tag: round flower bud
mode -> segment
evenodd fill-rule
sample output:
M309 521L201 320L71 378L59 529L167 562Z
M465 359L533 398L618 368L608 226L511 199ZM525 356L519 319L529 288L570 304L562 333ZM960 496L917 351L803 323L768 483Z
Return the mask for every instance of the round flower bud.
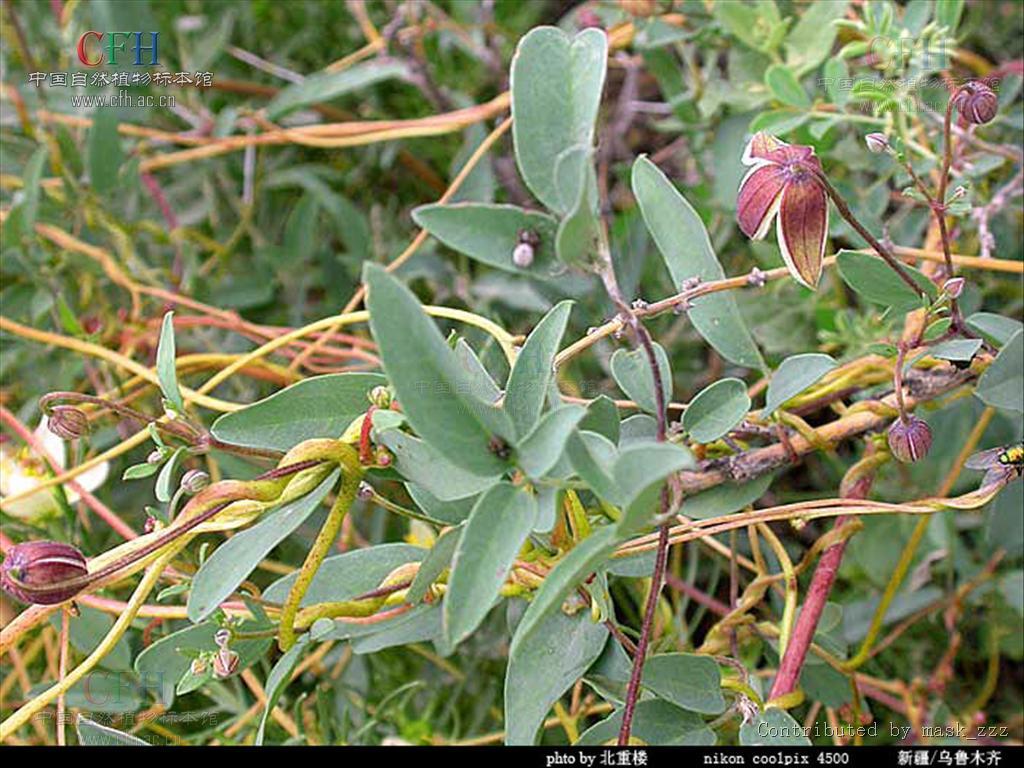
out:
M240 661L240 657L238 653L223 646L214 656L213 665L214 674L217 679L224 679L229 677L236 673L238 669Z
M965 284L965 279L957 276L946 281L943 286L943 290L950 298L955 299L959 298L963 291Z
M152 464L158 464L162 462L164 457L164 452L161 448L157 448L150 452L147 457L147 463Z
M376 465L380 467L387 467L391 465L393 460L393 457L390 451L386 448L382 447L378 447L375 453L374 460Z
M392 400L392 395L387 386L379 385L370 390L368 395L370 402L378 408L382 409L386 409L390 408Z
M69 586L64 582L89 575L86 559L78 549L66 543L53 541L31 541L16 545L9 550L0 568L0 587L18 600L30 604L51 605L63 602L73 597L83 588L83 584Z
M967 83L959 89L953 97L953 104L966 122L974 124L984 124L993 120L998 112L998 99L991 87L979 81L973 81Z
M55 435L64 440L71 440L78 439L88 434L89 430L88 418L84 412L73 406L60 405L53 407L47 418L47 428Z
M915 462L925 457L929 452L932 442L932 431L926 422L910 414L906 419L900 418L893 423L888 432L888 444L892 453L899 461L907 463Z
M218 647L225 648L229 645L231 638L231 631L223 628L217 631L214 636L214 641Z
M865 142L869 151L873 153L881 153L889 149L890 145L887 136L883 133L874 132L876 133L870 133L865 136Z
M198 493L210 485L210 476L203 470L193 469L186 472L182 477L180 484L181 488L187 493L191 495Z

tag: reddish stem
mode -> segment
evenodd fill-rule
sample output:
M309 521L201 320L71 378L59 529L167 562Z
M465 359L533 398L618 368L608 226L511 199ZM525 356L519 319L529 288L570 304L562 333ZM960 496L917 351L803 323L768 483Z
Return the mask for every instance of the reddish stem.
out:
M807 595L796 622L769 696L769 701L785 695L796 689L807 654L842 560L848 539L845 538L829 547L822 553L808 589ZM865 499L875 476L872 470L857 480L842 496L853 499ZM850 520L850 516L839 516L833 526L837 530Z

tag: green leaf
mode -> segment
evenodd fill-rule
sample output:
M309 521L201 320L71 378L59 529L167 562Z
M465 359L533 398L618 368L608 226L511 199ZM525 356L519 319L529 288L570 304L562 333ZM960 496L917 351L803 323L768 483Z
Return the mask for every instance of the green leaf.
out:
M171 455L161 468L154 487L154 494L157 500L161 502L166 503L170 501L175 491L174 483L177 469L180 462L187 450L185 447L178 447Z
M1004 410L1024 413L1024 331L1018 331L1005 345L979 379L975 393L987 405Z
M773 97L784 104L798 108L809 109L812 103L791 68L781 64L777 64L769 67L765 74L765 83Z
M534 632L522 633L525 616L510 649L505 681L505 744L510 745L531 745L535 743L539 728L554 703L574 684L601 653L608 635L607 627L591 620L589 611L581 611L572 616L556 611L547 616Z
M72 617L69 623L69 640L74 649L84 654L90 654L98 647L115 622L109 614L88 606L80 605L79 615ZM127 670L131 668L131 650L127 638L122 637L104 658L101 665L111 670ZM55 630L60 631L60 613L51 614L50 623Z
M510 653L515 654L526 638L538 632L549 615L557 613L568 595L609 557L619 542L618 534L614 526L606 526L597 530L574 547L551 570L536 593L517 627L512 642Z
M632 187L645 222L666 263L674 283L678 288L689 278L696 277L705 282L725 278L724 272L714 252L705 227L698 214L659 169L647 157L639 157L634 164L632 172ZM696 329L708 343L731 362L750 368L766 369L765 363L742 319L734 295L729 292L718 292L695 299L688 314Z
M572 306L572 301L562 301L550 310L534 329L517 355L508 380L504 404L504 409L511 419L519 438L525 438L537 424L554 375L553 362L564 334Z
M471 203L461 203L450 205L436 204L421 206L413 210L412 215L415 222L446 246L484 264L513 273L546 277L556 265L555 244L557 222L551 216L537 211L530 211L510 205L495 205ZM522 230L533 231L541 241L535 250L533 263L525 268L517 266L511 258L518 241L518 235Z
M26 164L24 174L23 198L20 204L21 212L20 225L25 236L31 236L34 230L34 226L37 216L43 169L48 156L48 149L44 146L40 146L33 154Z
M719 714L724 711L726 703L721 691L721 677L717 662L706 656L681 653L652 655L645 663L642 683L644 687L658 696L686 710L706 714Z
M598 195L596 178L592 158L592 151L589 147L579 146L567 150L559 156L556 165L556 182L564 203L566 214L560 223L556 237L556 253L559 261L566 265L584 268L600 267L601 224L598 212Z
M696 519L703 519L730 514L745 508L753 503L766 493L774 476L769 474L740 484L729 483L721 485L686 498L681 511L687 516Z
M394 468L406 479L419 486L441 502L458 500L475 495L495 484L495 478L476 475L452 463L429 444L397 430L391 430L380 436L380 442L395 454Z
M945 341L935 344L928 348L927 355L944 360L966 362L971 361L982 345L982 339L949 339Z
M452 648L474 631L490 610L523 544L533 528L537 513L536 503L530 493L506 483L501 483L492 488L480 498L466 523L455 554L444 602L444 632L447 644Z
M624 448L615 462L614 471L615 484L619 494L619 502L624 512L618 523L618 529L621 535L628 535L649 524L651 517L657 511L663 482L670 474L686 469L693 469L696 465L693 455L687 448L671 443L641 443Z
M699 715L681 709L661 699L648 699L637 702L632 723L631 734L646 744L656 746L710 746L716 744L716 736ZM612 715L591 727L581 735L575 745L597 747L616 741L621 727L623 713L621 709Z
M639 347L629 351L621 349L615 351L610 362L612 375L623 392L643 410L649 413L656 414L658 410L653 377L649 358L645 349ZM671 398L672 392L672 375L667 354L660 344L653 342L666 407Z
M536 479L541 478L554 467L562 455L569 437L585 414L585 410L577 405L563 405L547 413L532 432L521 442L517 450L518 463L529 478Z
M851 289L870 302L890 307L893 312L905 313L922 307L922 299L920 294L915 292L878 256L846 250L841 250L836 258L841 277ZM924 275L910 266L903 265L904 269L927 296L929 300L934 300L938 294L933 283Z
M411 498L424 514L434 520L449 525L456 525L466 520L476 501L476 495L446 500L441 500L424 488L413 483L406 483L405 486ZM488 481L488 488L494 481Z
M992 549L1000 548L1005 549L1012 558L1024 552L1024 517L1020 514L1024 506L1024 483L1017 482L1011 484L1002 490L991 504L986 532L986 540Z
M240 410L220 416L212 426L212 434L222 442L248 447L286 451L303 441L318 438L339 438L354 420L365 412L369 406L368 393L376 386L386 385L388 379L377 373L341 373L314 377L298 382Z
M965 6L964 0L936 0L935 7L935 18L938 25L946 28L948 35L954 36L959 25Z
M1024 324L1012 318L986 312L978 312L967 317L965 321L969 328L981 334L987 339L999 346L1005 345L1017 332L1024 328Z
M739 736L739 743L743 746L810 746L810 741L805 735L802 726L796 721L784 710L771 706L740 727Z
M829 57L839 29L832 23L836 20L844 18L848 5L847 0L832 0L829 2L815 3L805 6L799 20L786 37L785 42L787 64L794 69L797 74L803 74L815 68Z
M301 603L302 607L324 602L338 602L350 600L378 587L381 581L396 568L409 562L420 562L427 552L424 548L395 543L377 545L326 558L311 583ZM271 584L264 592L263 598L272 602L283 602L298 574L292 573Z
M160 387L164 397L179 414L184 414L185 408L178 384L176 365L176 355L173 322L173 310L164 314L156 357L156 368Z
M683 415L683 426L693 439L700 443L710 443L722 437L743 420L750 408L751 403L744 381L734 378L728 378L717 381L705 388L692 399Z
M460 339L455 347L455 353L460 363L473 381L474 387L473 391L486 402L493 403L500 399L502 392L473 349L465 339Z
M235 535L222 544L204 562L193 578L187 606L188 617L194 624L204 620L228 597L257 566L263 558L307 519L334 486L341 474L335 469L318 487L304 496L279 508L258 524Z
M267 697L255 739L255 746L263 746L266 724L271 712L290 681L292 673L310 642L308 634L299 637L295 644L277 660L268 677L265 685L266 697Z
M605 32L598 29L586 29L572 38L556 27L543 26L533 29L520 40L512 61L510 82L514 148L518 166L526 185L548 210L564 211L555 176L557 159L565 150L577 145L591 146L606 73L607 39Z
M387 648L423 642L440 643L442 636L442 610L440 605L419 605L413 610L375 626L369 625L371 632L361 632L352 638L352 648L355 653L362 654L374 653ZM340 620L335 622L336 628L331 635L331 639L341 639L338 627L344 623Z
M570 436L566 451L574 471L589 487L592 491L605 500L614 503L619 496L612 475L612 468L617 452L616 445L602 435L592 432L578 432Z
M421 602L434 582L450 564L461 536L462 530L461 526L446 528L438 537L427 555L423 560L406 595L406 602L413 604Z
M76 727L80 746L114 746L118 747L149 746L149 743L135 736L95 722L82 715L76 720Z
M357 64L339 72L322 72L305 78L302 82L289 86L276 95L266 107L267 118L275 121L291 112L315 103L324 103L342 95L370 87L384 81L404 76L408 71L407 66L396 59L380 62L374 61Z
M151 476L161 469L159 464L145 462L127 467L122 476L122 480L128 481L129 480L142 479Z
M579 424L579 428L600 434L614 443L618 443L620 435L620 421L618 409L613 400L605 395L600 395L587 405L587 410L586 414Z
M118 185L118 172L124 160L118 128L117 110L100 108L94 112L92 125L88 134L87 163L90 183L94 191L99 195L106 195L114 191Z
M506 414L472 394L472 381L437 328L408 289L377 264L366 263L364 281L370 290L367 300L373 334L379 346L383 364L409 422L419 435L453 463L473 473L486 477L497 477L509 469L509 463L494 450L492 440L504 441L509 445L513 440L513 428Z
M808 353L789 357L784 360L772 376L768 388L765 407L761 414L763 418L769 416L779 407L789 400L802 392L819 380L830 371L837 367L838 363L829 355L817 353Z

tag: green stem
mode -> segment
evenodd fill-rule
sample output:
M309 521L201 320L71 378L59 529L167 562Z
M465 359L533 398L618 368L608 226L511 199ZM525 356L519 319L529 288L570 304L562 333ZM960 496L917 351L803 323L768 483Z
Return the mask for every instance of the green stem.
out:
M363 471L356 451L344 443L344 448L340 457L343 475L338 494L325 522L308 554L284 603L282 609L278 639L278 645L282 651L287 651L296 641L295 620L299 610L299 606L319 568L337 537L346 514L356 498Z

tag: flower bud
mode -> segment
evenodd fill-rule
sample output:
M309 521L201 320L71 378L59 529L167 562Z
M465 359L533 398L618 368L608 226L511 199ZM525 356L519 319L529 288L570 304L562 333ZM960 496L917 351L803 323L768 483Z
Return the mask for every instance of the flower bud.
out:
M150 464L158 464L162 462L164 458L164 450L157 448L159 449L155 449L148 454L146 461Z
M527 268L532 265L534 258L534 247L527 243L522 242L517 244L513 251L512 258L513 264L520 268Z
M892 453L899 461L907 463L915 462L925 457L929 452L932 442L932 431L925 421L913 415L898 419L890 427L888 434L888 444Z
M180 487L187 493L191 495L198 493L210 485L210 476L203 470L193 469L186 472L182 477L180 483Z
M865 142L869 151L876 154L884 152L890 148L890 145L887 136L883 133L876 132L865 135Z
M18 544L10 549L0 568L0 587L17 599L28 604L52 605L63 602L73 597L85 586L81 583L71 586L62 583L88 575L86 559L78 549L66 543L53 541L31 541Z
M372 486L364 481L361 481L357 491L357 497L363 501L368 501L373 498L374 490Z
M214 641L219 648L226 648L229 644L232 636L230 630L223 628L217 631L214 636Z
M390 451L386 448L382 447L378 447L375 453L374 461L377 466L382 467L387 467L391 465L393 460L393 457Z
M47 428L55 435L64 440L71 440L78 439L88 434L89 430L88 418L84 412L74 406L64 405L59 405L52 408L47 418Z
M379 385L370 390L368 395L370 402L378 408L382 409L386 409L390 408L392 400L392 395L387 386Z
M971 81L962 86L953 97L953 104L966 122L974 124L984 124L993 120L998 112L998 99L991 87L979 81Z
M959 298L963 291L965 284L965 279L960 277L952 278L946 281L943 286L943 290L950 298L955 299Z
M240 657L238 653L223 646L214 656L213 665L214 674L217 679L225 679L231 676L237 672L240 661Z

